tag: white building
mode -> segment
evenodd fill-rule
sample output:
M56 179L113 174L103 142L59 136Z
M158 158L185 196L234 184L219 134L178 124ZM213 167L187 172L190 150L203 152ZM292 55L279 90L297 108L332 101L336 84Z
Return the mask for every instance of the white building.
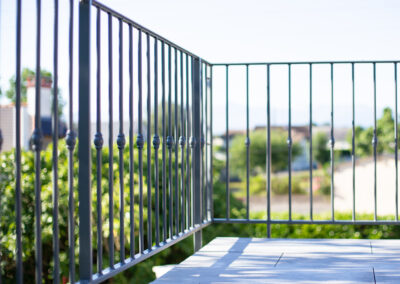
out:
M1 151L8 151L15 147L16 141L16 110L14 104L7 105L0 105L0 128L2 133L3 141L2 147ZM25 149L29 149L29 141L32 131L32 120L28 113L28 109L26 104L21 105L21 146Z
M35 83L34 78L27 79L27 102L21 104L21 143L22 149L27 150L30 148L30 139L35 126L34 122L35 108ZM43 147L45 147L51 142L52 130L52 122L51 118L52 112L52 82L51 78L42 78L41 83L40 105L41 111L41 127L43 138ZM3 141L1 151L8 151L15 147L16 143L16 109L14 103L6 105L0 105L0 128L2 133ZM66 125L60 121L59 128L60 137L64 137L66 132Z

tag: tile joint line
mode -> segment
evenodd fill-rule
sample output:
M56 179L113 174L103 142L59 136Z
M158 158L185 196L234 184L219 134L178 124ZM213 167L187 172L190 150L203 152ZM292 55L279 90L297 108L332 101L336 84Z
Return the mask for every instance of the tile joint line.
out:
M283 251L274 265L274 267L276 267L282 257L284 253Z

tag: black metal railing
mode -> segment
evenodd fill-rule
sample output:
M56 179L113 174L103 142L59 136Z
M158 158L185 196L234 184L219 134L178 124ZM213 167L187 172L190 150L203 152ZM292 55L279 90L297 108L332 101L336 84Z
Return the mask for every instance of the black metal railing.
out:
M69 282L98 283L106 280L193 234L195 252L202 247L202 229L213 223L260 223L268 225L268 238L271 224L398 224L398 203L397 66L399 61L298 62L228 63L213 64L184 49L95 0L79 0L79 25L74 24L75 0L69 0L68 71L68 97L66 146L67 150L68 212L59 212L59 135L59 104L57 97L59 70L59 15L58 0L54 0L53 70L52 133L52 276L43 266L42 231L42 164L43 138L41 126L41 44L41 0L37 0L36 21L36 76L34 129L32 136L32 148L34 155L34 223L35 283L42 283L44 278L60 283L60 252L67 253L69 261L68 274ZM330 65L331 108L330 125L331 220L314 220L313 201L313 146L310 138L309 185L310 212L308 221L292 219L292 139L291 94L292 66L301 64L309 67L309 137L313 136L313 65ZM370 63L373 67L374 99L374 126L373 147L375 171L374 186L374 220L356 220L355 195L355 112L354 65ZM396 216L394 221L377 220L377 197L376 166L377 159L376 70L377 64L393 64L395 77L395 144ZM351 65L352 74L352 128L353 214L351 220L335 220L334 153L334 67L340 64ZM271 123L270 84L271 67L278 65L287 66L288 74L288 199L289 217L283 221L271 218ZM266 114L267 152L266 179L266 219L252 219L250 213L250 111L249 68L256 65L266 66ZM229 78L231 66L245 66L246 89L244 93L246 129L244 145L246 149L246 175L245 219L231 218L229 123L231 114L229 110L230 97ZM23 239L23 200L25 193L22 182L21 107L21 56L22 0L16 0L15 141L15 273L17 283L28 281L24 276ZM225 169L226 217L215 219L213 207L213 125L213 86L215 82L213 72L219 68L225 68L225 116L226 162ZM60 245L60 218L67 218L67 245ZM74 39L78 35L78 60L74 59ZM73 108L75 96L78 98L78 113ZM78 85L78 95L74 94L74 85ZM114 30L118 30L118 41L114 36ZM73 72L77 62L78 76ZM76 241L79 245L79 252L76 256ZM78 125L73 123L78 114ZM103 82L107 82L108 88L104 89ZM92 37L96 44L92 50ZM79 171L73 168L78 163ZM96 24L92 26L92 16Z
M271 224L382 224L398 224L398 139L397 80L397 68L399 61L328 61L326 62L276 62L254 63L223 63L213 64L213 69L224 69L225 79L218 78L226 83L225 124L225 145L229 145L229 101L229 70L233 67L242 67L242 74L246 79L246 91L243 95L243 100L246 104L246 135L243 145L246 149L246 196L245 201L247 219L230 219L230 161L229 146L227 146L225 155L226 208L226 216L222 218L214 218L213 223L258 223L267 224L269 238L271 233ZM372 142L374 171L373 176L373 220L357 220L356 215L356 185L355 180L356 172L355 168L356 164L355 115L355 69L356 65L368 65L372 67L372 77L368 79L373 85L373 133ZM351 68L351 95L352 107L351 136L352 186L352 220L335 219L335 187L334 183L335 165L335 135L334 118L335 114L334 103L334 68L339 65L345 65ZM313 205L313 146L312 142L314 122L313 117L313 75L313 68L317 65L329 66L330 86L330 135L329 139L330 161L330 204L331 218L327 220L315 220ZM250 141L249 134L249 67L265 66L266 72L266 88L265 92L266 100L266 129L267 143L266 158L267 162L266 169L266 219L250 219L249 199L250 195L249 156ZM292 148L293 144L292 137L292 65L308 67L309 117L308 128L309 144L308 148L309 164L309 220L297 220L292 218ZM392 65L392 69L394 94L393 98L394 114L394 125L392 130L394 134L393 147L394 153L393 162L395 166L395 172L393 176L395 183L395 191L393 197L393 201L395 205L394 220L386 220L378 219L377 210L377 148L378 144L377 107L377 65ZM287 136L288 156L287 170L288 178L288 219L278 219L271 218L271 150L271 105L270 101L271 91L271 67L282 66L287 68L288 112ZM215 78L213 84L217 84Z
M118 165L119 177L124 176L124 158L125 137L123 125L123 114L125 93L123 88L124 66L125 62L129 65L129 151L130 229L129 256L125 257L124 206L124 180L119 178L119 261L115 264L115 241L111 233L109 240L109 268L104 269L101 250L97 252L97 273L93 275L92 265L90 192L86 191L81 193L81 188L90 188L91 179L89 157L91 142L80 137L87 133L91 102L88 95L83 97L79 104L79 120L84 125L79 125L79 149L85 149L83 155L79 154L80 171L79 180L79 204L90 204L79 212L79 221L85 223L85 230L79 229L80 257L80 279L99 282L109 278L194 233L196 250L201 247L201 229L209 224L212 219L201 211L202 202L201 195L211 198L207 191L211 187L201 187L201 175L210 169L200 168L204 159L203 148L204 125L202 123L203 88L205 79L201 72L210 68L210 64L185 50L96 1L80 3L81 18L90 19L91 9L95 8L97 12L96 34L97 38L97 124L95 144L98 152L96 165L98 179L101 172L101 156L102 146L100 94L101 83L100 38L102 34L100 17L105 14L108 18L108 62L109 87L108 94L109 116L109 164L113 163L113 104L113 21L117 20L119 37L118 46L118 95L119 132L116 140L119 157ZM138 151L138 184L134 184L134 93L135 77L133 67L135 58L137 62L137 124L136 147ZM86 54L90 48L90 24L83 28L80 22L80 55L86 59L80 59L80 63L90 59L90 54ZM114 187L113 168L109 166L109 217L109 232L115 232L113 211L114 205L113 195ZM139 193L139 209L138 248L135 247L134 190L135 185ZM79 76L80 94L90 94L90 75L86 72ZM101 243L102 236L101 227L101 205L96 208L98 219L97 243ZM124 26L128 28L128 49L129 59L124 62ZM147 198L147 229L144 225L144 198ZM159 154L160 145L162 152L161 182L160 183ZM98 180L97 185L98 205L101 198L101 186ZM161 129L159 127L159 93L161 97ZM146 132L144 126L144 98L146 98ZM137 48L134 48L134 32L137 37ZM211 203L207 201L204 208L208 209ZM90 62L84 62L85 66L90 69ZM147 164L144 170L145 156ZM146 182L147 194L144 193Z
M51 277L43 270L41 177L43 141L41 126L41 83L36 83L35 100L35 126L32 138L32 146L35 153L35 283L42 283L44 278L60 283L60 250L66 250L69 256L69 282L97 283L105 280L193 234L197 251L201 246L201 230L211 223L211 197L210 170L211 120L204 104L211 100L208 88L210 64L206 61L96 1L79 1L79 23L77 30L79 40L78 61L78 122L76 135L74 123L74 42L75 30L74 19L75 1L69 0L69 16L68 127L66 142L68 154L68 247L61 246L59 241L58 132L57 127L53 128L52 175L53 264ZM21 41L21 7L21 1L17 1L16 96L16 154L15 158L16 238L16 283L22 283L29 280L24 279L22 220L21 150ZM58 29L58 1L54 0L53 90L58 90ZM41 1L37 0L36 82L41 82ZM53 112L53 125L59 125L58 102L55 94L52 106ZM114 83L114 48L118 48L118 81ZM92 65L91 35L95 32L95 64ZM102 68L103 49L107 50L108 64L105 72ZM118 22L118 42L113 39L113 22ZM79 262L75 263L75 241L79 242ZM114 101L118 101L117 122L114 124ZM108 132L108 149L104 145L104 131ZM102 80L108 80L108 90L102 90ZM102 201L107 198L108 212L104 212ZM96 205L92 210L92 189L95 193ZM108 118L101 107L108 104ZM78 178L73 167L77 162L79 166ZM105 238L108 243L108 252L103 251ZM115 142L118 154L117 162L113 150ZM94 273L93 252L95 248L96 268ZM102 28L102 18L107 19L107 27ZM107 37L107 46L102 45L102 36ZM91 84L94 80L96 86L92 96ZM119 130L117 136L113 136L115 124ZM115 209L119 212L117 225L114 214ZM96 26L91 24L91 17L96 17ZM123 82L127 77L129 82L127 90ZM107 92L107 99L103 104L103 92ZM128 104L128 117L124 116L124 110ZM105 119L108 125L107 129L101 128ZM95 105L95 116L91 115L92 105ZM107 224L109 233L106 238L104 230ZM91 240L94 227L96 232L95 240ZM108 153L107 162L102 159L104 153ZM105 169L108 184L103 183ZM117 190L119 198L117 202L113 198ZM91 127L95 127L95 135L91 135ZM76 223L80 235L76 239ZM92 165L92 155L95 155L95 164ZM128 119L128 130L123 126ZM77 201L74 194L76 188L78 193ZM127 65L129 74L124 73ZM115 169L114 162L119 163ZM76 215L75 206L79 209ZM116 87L118 91L114 97Z

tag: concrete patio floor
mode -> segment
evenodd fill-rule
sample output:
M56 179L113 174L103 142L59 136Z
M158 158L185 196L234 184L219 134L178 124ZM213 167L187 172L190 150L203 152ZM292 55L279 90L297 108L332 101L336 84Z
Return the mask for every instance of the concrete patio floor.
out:
M152 283L266 283L400 283L400 240L366 240L344 239L270 239L248 238L216 238L210 243L156 280Z

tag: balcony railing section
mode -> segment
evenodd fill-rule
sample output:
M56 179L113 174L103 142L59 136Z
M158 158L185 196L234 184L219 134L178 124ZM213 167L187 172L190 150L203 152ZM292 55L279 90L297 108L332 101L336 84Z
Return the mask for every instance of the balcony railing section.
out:
M41 283L47 278L58 284L61 280L60 255L67 252L69 261L68 274L69 282L100 283L192 235L196 252L202 245L202 229L213 223L258 223L267 225L266 236L271 237L271 224L398 224L398 158L397 61L276 62L246 63L211 63L95 0L69 1L68 23L59 23L59 0L54 0L52 90L58 90L59 86L59 28L60 24L68 24L68 66L62 66L68 72L68 105L66 116L68 129L65 141L67 150L68 178L67 246L60 244L60 206L59 169L59 105L57 91L53 91L52 110L52 262L51 273L43 267L42 228L42 187L43 131L41 123L41 90L43 57L42 42L42 0L36 0L36 47L34 127L30 144L34 153L34 221L35 283ZM308 67L309 138L313 136L313 110L315 66L328 66L330 73L330 206L331 220L314 220L313 193L313 147L311 138L309 146L309 220L298 220L293 217L292 208L293 139L292 134L292 88L294 77L293 67L299 65ZM355 75L358 64L372 66L373 102L373 115L374 207L374 220L358 220L356 216L355 165L356 161L355 144L356 96ZM377 151L378 143L376 74L378 65L393 65L394 86L395 124L395 176L395 220L379 220L377 213ZM335 219L335 145L334 70L339 65L350 66L352 87L352 181L352 220ZM277 65L287 69L287 92L288 218L281 220L273 219L271 213L271 90L273 70ZM250 148L250 104L252 97L250 69L257 66L265 69L265 92L261 94L266 100L266 206L264 219L252 219L250 212ZM21 0L16 0L15 99L15 278L17 283L24 283L23 228L23 202L22 161L21 128L22 86L21 54L23 22ZM222 82L225 86L224 93L218 93L225 101L224 129L225 133L225 217L215 217L213 205L214 121L214 86L218 79L214 74L219 69L226 75ZM245 138L242 145L246 149L245 198L246 219L231 218L230 154L229 135L232 128L230 117L241 115L245 122ZM242 101L246 113L230 113L232 68L244 67L245 88ZM75 97L79 106L77 112L73 106ZM78 38L78 50L73 49ZM73 74L76 66L79 74Z

